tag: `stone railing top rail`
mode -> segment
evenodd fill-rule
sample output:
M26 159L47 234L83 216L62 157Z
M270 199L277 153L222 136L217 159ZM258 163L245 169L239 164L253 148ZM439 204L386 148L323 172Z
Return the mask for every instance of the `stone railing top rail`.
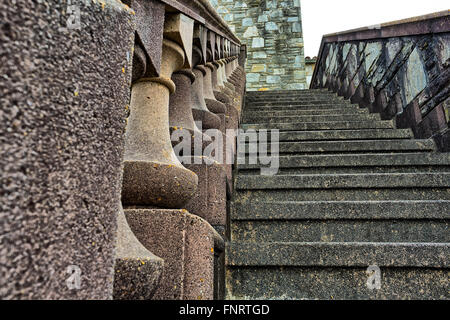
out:
M206 28L227 39L237 45L241 45L240 40L236 37L227 24L211 5L208 0L158 0L169 6L172 10L181 12L201 24L204 24Z

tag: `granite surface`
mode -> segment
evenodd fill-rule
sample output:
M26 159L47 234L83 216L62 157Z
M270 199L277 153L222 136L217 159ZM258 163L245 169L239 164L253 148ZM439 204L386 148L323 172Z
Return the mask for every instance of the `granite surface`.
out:
M114 251L117 226L116 219L119 209L125 123L131 77L131 54L134 41L134 12L119 1L83 2L79 4L80 20L71 19L66 2L56 1L31 1L17 0L13 5L8 1L0 3L0 147L1 151L0 234L0 298L5 299L111 299L113 290ZM70 266L77 266L81 273L79 290L65 282L71 281Z

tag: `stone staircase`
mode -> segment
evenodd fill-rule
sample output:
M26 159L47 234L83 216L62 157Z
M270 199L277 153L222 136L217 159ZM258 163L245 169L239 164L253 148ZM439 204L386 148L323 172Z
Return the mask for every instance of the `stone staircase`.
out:
M382 121L378 114L372 114L327 91L320 90L253 92L247 94L241 128L246 129L280 129L280 170L276 176L260 176L260 165L238 165L231 214L231 240L227 245L226 268L227 299L450 299L450 234L448 228L450 209L450 154L437 152L433 140L415 140L411 131L395 129L394 121ZM366 284L373 283L373 273L368 272L368 266L378 266L381 271L381 288L375 289Z

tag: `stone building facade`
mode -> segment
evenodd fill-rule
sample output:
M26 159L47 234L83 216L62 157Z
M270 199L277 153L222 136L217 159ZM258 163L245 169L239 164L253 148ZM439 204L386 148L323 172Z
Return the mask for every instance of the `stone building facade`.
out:
M247 77L247 90L250 91L307 89L307 84L305 70L304 48L301 17L301 7L300 0L245 0L241 1L227 0L210 0L210 2L229 25L234 32L247 47L248 58L246 67Z

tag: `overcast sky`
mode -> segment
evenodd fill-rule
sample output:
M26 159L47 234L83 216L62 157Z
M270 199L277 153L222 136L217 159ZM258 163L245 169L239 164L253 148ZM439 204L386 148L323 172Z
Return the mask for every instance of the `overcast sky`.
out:
M332 33L407 18L450 9L449 0L351 0L301 0L305 50L305 56L317 56L322 38L324 34Z

